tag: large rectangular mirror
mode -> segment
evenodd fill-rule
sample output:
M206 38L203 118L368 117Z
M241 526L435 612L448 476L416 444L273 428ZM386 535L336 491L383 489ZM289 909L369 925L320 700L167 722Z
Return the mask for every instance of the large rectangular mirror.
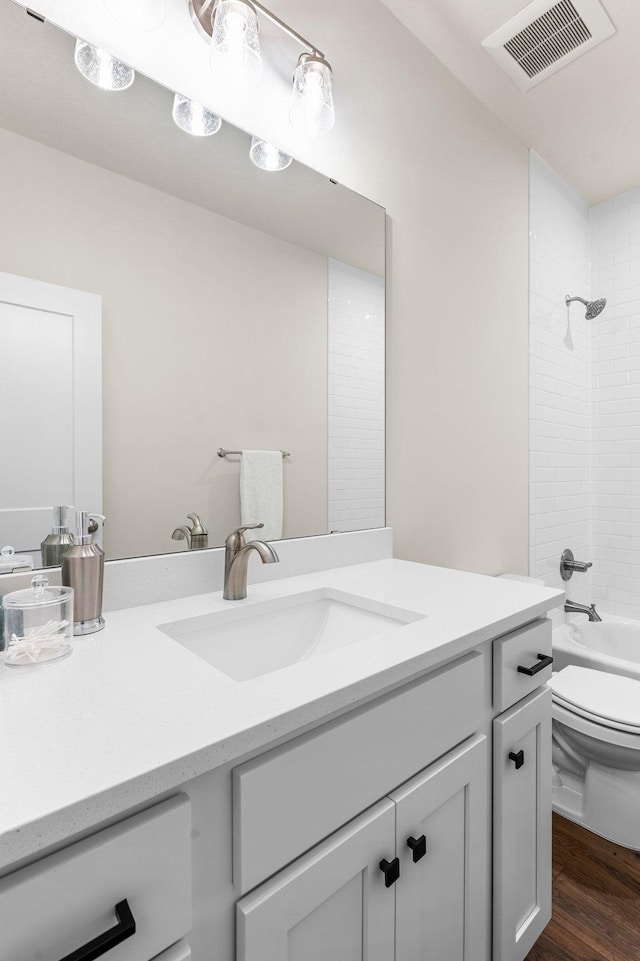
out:
M0 483L0 547L9 544L41 566L40 545L52 528L52 507L66 504L107 515L103 543L109 559L219 545L240 522L266 520L269 539L384 526L384 316L385 214L382 208L297 162L276 173L257 168L249 159L251 136L225 122L214 136L191 136L171 119L175 95L139 74L130 89L108 94L83 78L74 64L75 38L32 17L10 0L0 0L0 200L3 228L0 238L0 419L3 453ZM208 537L189 539L192 513L199 515ZM279 458L243 455L243 451L283 452Z

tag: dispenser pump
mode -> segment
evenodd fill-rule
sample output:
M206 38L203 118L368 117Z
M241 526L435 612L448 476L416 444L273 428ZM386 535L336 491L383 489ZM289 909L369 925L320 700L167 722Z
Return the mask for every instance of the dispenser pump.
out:
M91 514L85 511L75 511L76 519L77 543L81 545L91 545L94 541L94 536L99 528L99 522L105 523L106 519L104 515L98 514Z
M68 533L68 511L74 509L65 505L63 506L55 506L53 509L53 520L52 533Z

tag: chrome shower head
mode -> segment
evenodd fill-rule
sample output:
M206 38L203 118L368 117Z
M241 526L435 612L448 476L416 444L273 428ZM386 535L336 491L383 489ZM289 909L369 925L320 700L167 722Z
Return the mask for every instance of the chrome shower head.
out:
M580 297L571 297L567 294L565 300L567 307L571 302L578 301L585 305L586 309L585 318L591 320L597 317L604 309L607 302L606 298L602 298L590 302Z
M605 297L592 302L589 302L587 306L586 319L593 319L599 315L604 309L607 302Z

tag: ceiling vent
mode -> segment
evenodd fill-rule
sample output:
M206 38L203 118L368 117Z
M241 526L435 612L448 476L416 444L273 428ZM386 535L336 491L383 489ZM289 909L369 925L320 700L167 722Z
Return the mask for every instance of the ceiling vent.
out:
M550 0L534 0L519 14L483 42L483 46L521 89L528 90L615 33L615 28L599 0L560 0L554 3Z

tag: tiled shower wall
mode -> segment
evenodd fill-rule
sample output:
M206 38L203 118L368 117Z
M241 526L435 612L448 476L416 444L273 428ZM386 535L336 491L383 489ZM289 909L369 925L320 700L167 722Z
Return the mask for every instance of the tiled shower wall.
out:
M328 260L329 289L328 366L328 438L329 530L350 531L385 526L385 289L383 278L334 260Z
M575 575L566 587L569 597L584 603L593 601L605 612L640 619L640 189L591 208L533 153L531 157L530 378L530 484L530 572L552 586L563 586L558 573L559 556L567 546L581 559L594 561L590 575ZM564 299L566 293L591 298L607 297L605 311L593 321L586 321L580 304L571 305L568 322Z
M594 297L607 297L607 308L592 325L592 488L593 588L594 597L605 611L640 619L640 190L635 190L591 209L592 245L592 293Z
M550 587L565 587L559 573L560 556L565 548L571 548L578 559L591 558L590 514L590 331L579 304L566 311L565 294L590 297L590 234L588 205L535 155L531 153L530 192L530 575L543 578ZM584 604L590 598L590 575L574 575L570 583L569 597ZM562 612L556 612L558 621L563 618Z

